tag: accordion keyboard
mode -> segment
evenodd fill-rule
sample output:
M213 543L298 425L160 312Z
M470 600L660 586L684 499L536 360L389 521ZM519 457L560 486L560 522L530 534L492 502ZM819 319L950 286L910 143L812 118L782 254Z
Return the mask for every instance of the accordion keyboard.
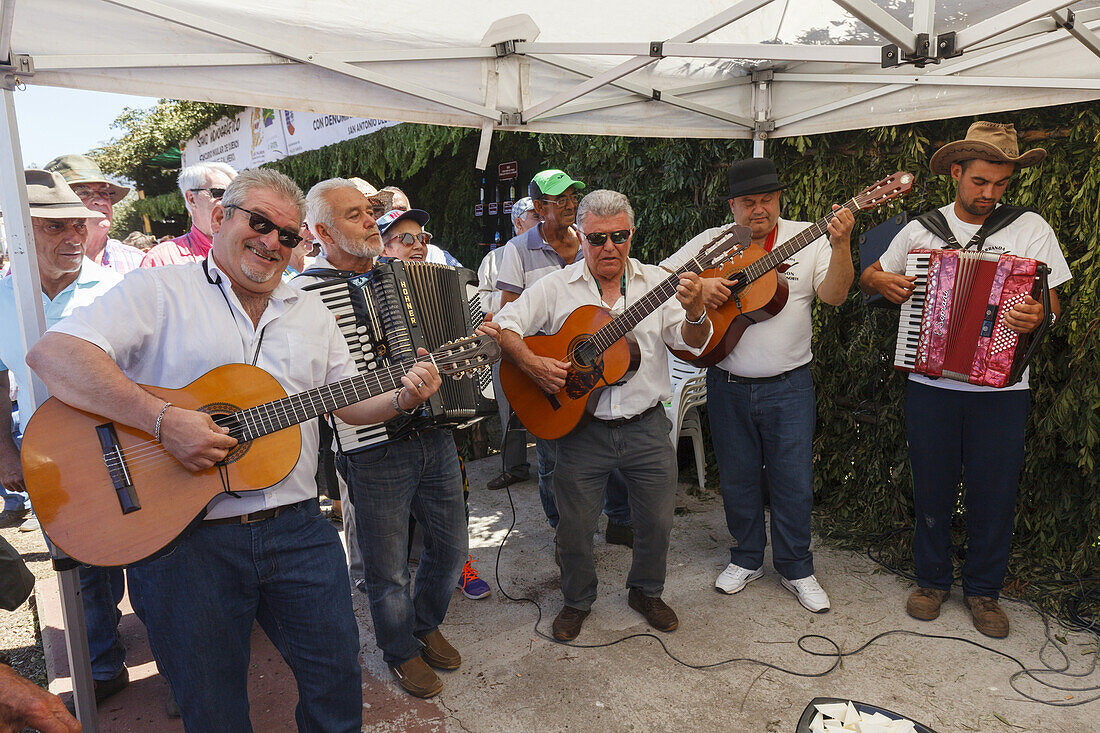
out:
M895 352L894 366L911 371L915 368L918 350L923 312L927 296L930 252L911 252L907 258L905 272L906 276L915 276L916 279L911 297L901 305L899 326Z

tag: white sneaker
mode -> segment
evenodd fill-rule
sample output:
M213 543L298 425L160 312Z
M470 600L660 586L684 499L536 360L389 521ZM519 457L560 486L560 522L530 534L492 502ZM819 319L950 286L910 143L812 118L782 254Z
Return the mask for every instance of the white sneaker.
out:
M831 608L828 596L813 574L801 579L794 580L780 579L783 587L792 592L806 609L814 613L825 613Z
M727 594L734 594L743 590L747 583L762 577L763 569L750 570L731 563L722 571L715 582L715 589Z

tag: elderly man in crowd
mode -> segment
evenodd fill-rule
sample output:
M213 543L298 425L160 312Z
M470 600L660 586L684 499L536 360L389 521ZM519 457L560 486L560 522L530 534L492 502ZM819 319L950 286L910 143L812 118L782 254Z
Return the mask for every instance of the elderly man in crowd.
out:
M85 256L92 261L121 275L139 267L144 255L141 250L109 237L114 215L113 206L121 201L131 190L108 181L96 163L84 155L71 154L60 156L51 161L45 166L45 170L58 173L62 176L86 207L102 215L88 220L88 233L85 245Z
M27 361L54 395L71 405L152 434L187 470L206 470L225 458L238 442L204 413L175 406L145 391L138 383L181 386L226 363L252 362L269 373L292 395L351 377L357 372L333 317L318 297L290 289L280 278L297 237L305 202L298 187L283 174L263 168L243 172L227 188L212 214L212 248L206 260L179 266L137 270L104 296L50 329L28 354ZM300 730L349 732L361 729L362 698L358 635L346 579L344 557L336 530L320 515L314 479L318 436L315 422L289 428L299 430L303 450L288 477L268 488L237 486L241 493L222 492L206 508L205 516L166 553L131 567L131 602L147 628L154 656L170 685L188 731L250 731L247 678L251 630L257 621L289 664L298 685L297 725ZM400 379L403 387L334 411L349 423L378 423L417 406L437 390L441 382L433 364L419 363ZM316 619L324 619L324 633L317 633Z
M142 268L205 260L212 247L212 215L229 184L238 174L229 164L218 162L197 164L183 168L178 177L178 185L192 222L192 227L188 232L168 242L161 243L148 251L141 263Z
M122 280L120 275L92 261L85 256L84 242L88 236L88 222L103 219L104 215L87 207L59 174L38 170L26 170L25 176L46 324L51 327L80 307L90 304ZM124 688L128 683L124 649L117 631L120 614L118 607L124 594L125 578L123 569L80 566L79 574L96 700L101 701ZM16 385L26 385L29 378L21 339L12 277L0 280L0 481L9 492L25 491L17 438L13 438L9 397L9 379L13 378Z
M676 454L669 440L670 424L661 403L671 395L666 346L699 354L713 331L703 303L701 280L692 272L680 276L675 298L665 302L632 330L641 356L639 369L626 383L610 386L601 393L592 421L559 440L552 488L560 518L557 529L564 606L552 624L555 639L574 640L596 597L597 581L593 557L593 538L610 473L617 469L625 476L634 528L633 561L627 578L628 602L653 628L667 632L679 627L675 612L662 600L674 506L677 471ZM576 209L584 235L582 260L547 274L499 313L503 347L508 357L544 391L554 395L566 385L570 365L553 358L535 355L522 337L558 331L572 312L581 305L598 305L618 315L669 276L660 268L629 257L635 214L624 194L600 189L587 195Z

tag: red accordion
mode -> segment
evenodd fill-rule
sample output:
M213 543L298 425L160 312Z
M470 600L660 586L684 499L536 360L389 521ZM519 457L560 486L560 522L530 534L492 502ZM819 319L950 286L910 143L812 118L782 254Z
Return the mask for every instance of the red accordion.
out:
M943 377L976 385L1006 387L1019 381L1048 325L1047 319L1031 334L1019 334L1005 326L1004 318L1010 309L1029 295L1043 303L1045 314L1050 312L1046 265L1034 259L970 250L948 249L944 250L913 250L908 255L905 275L916 277L913 296L902 305L894 364L896 368L934 377Z

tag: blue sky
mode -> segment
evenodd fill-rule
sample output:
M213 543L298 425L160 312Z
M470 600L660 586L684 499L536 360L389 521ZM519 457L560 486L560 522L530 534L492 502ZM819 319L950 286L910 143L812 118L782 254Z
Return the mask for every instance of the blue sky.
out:
M84 153L120 135L121 131L112 128L111 124L125 107L145 108L154 105L157 99L152 98L41 86L28 85L25 90L14 93L21 145L25 167L42 166L59 155L70 153Z

